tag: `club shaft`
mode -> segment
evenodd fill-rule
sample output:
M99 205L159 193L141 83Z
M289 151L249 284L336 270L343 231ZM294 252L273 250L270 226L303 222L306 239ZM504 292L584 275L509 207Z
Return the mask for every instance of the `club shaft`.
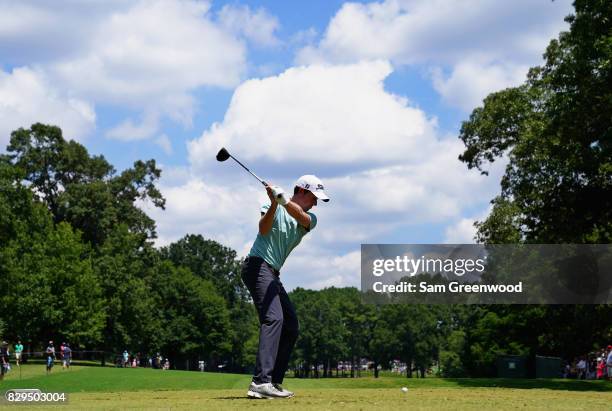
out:
M267 183L263 180L260 178L248 168L237 159L233 156L230 154L229 154L231 158L235 161L248 172L266 187Z

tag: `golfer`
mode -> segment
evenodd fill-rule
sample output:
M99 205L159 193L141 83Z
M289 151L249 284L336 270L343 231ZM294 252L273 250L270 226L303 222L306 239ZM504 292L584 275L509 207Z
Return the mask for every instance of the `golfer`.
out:
M308 210L317 205L317 199L327 202L330 198L325 194L322 182L315 175L304 175L296 182L293 196L287 201L280 187L265 185L271 205L264 205L261 209L261 218L259 222L259 232L249 254L242 267L241 276L250 293L258 313L260 324L259 344L254 375L247 394L251 398L288 398L295 395L281 386L287 369L290 355L298 336L298 320L293 306L279 278L281 268L289 254L300 242L303 236L316 227L317 217Z

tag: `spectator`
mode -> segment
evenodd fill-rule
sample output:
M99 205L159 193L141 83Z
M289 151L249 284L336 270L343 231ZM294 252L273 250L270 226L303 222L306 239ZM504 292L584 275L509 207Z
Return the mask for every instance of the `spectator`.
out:
M69 369L71 362L71 356L72 352L70 347L68 343L64 343L63 346L62 359L62 363L63 369Z
M598 380L604 378L604 376L606 365L605 358L603 357L598 357L597 360L597 372L596 377Z
M127 350L124 350L123 355L123 366L124 368L128 366L129 362L129 354Z
M585 359L584 361L584 357L581 357L577 365L578 380L579 379L585 379L586 377L586 373L587 365Z
M4 376L8 371L10 369L9 358L8 344L6 341L2 341L0 345L0 380L3 380Z
M46 368L47 374L50 373L52 368L54 364L54 360L56 359L56 354L52 339L51 341L50 339L48 346L45 351L47 359L46 364Z
M607 374L608 380L611 381L612 381L612 345L608 345L607 349L609 351L606 358Z
M18 340L16 345L15 346L15 354L16 362L17 366L20 366L22 357L23 347L20 340Z

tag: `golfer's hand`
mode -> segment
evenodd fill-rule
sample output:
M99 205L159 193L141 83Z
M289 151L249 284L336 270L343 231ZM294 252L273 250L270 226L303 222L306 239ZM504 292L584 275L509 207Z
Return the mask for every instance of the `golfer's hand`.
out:
M273 196L273 197L278 204L282 205L286 205L288 201L287 200L285 196L284 190L281 187L277 186L272 186L271 189Z

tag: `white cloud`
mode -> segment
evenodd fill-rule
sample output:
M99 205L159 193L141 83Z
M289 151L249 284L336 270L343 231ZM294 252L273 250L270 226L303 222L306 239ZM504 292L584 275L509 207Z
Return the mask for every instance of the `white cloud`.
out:
M166 134L161 134L155 141L156 144L168 155L172 155L173 151L171 140L169 138Z
M190 108L190 101L185 102L187 92L204 85L230 87L237 84L245 68L245 47L239 40L224 31L209 19L208 13L209 5L203 2L187 1L176 2L158 1L136 2L130 9L111 13L101 21L91 35L91 44L87 51L76 58L65 58L52 65L52 72L65 86L93 99L106 101L114 104L152 107L163 112L181 111Z
M0 151L4 151L13 130L21 127L28 128L35 122L41 122L56 125L61 127L66 138L81 140L91 132L95 125L95 113L92 105L80 99L56 92L42 72L27 67L15 68L10 74L0 70Z
M2 0L0 4L0 49L2 53L3 63L18 66L31 64L32 62L43 63L70 56L75 56L85 51L90 45L91 38L101 21L105 19L109 13L123 11L130 7L130 3L123 0L92 0L85 2L78 2L72 1L68 4L59 1L47 2L36 0L22 0L18 1Z
M510 63L481 63L477 61L465 61L457 64L447 78L439 68L432 70L432 76L434 88L442 97L445 102L462 110L468 112L481 105L484 98L492 91L507 87L517 86L524 82L529 67L525 65L517 65Z
M140 140L149 138L156 132L159 126L159 119L157 114L153 113L148 113L143 120L141 124L136 124L130 119L125 119L122 123L106 132L106 137L126 141Z
M277 18L271 15L263 9L260 8L253 12L247 5L224 5L219 14L219 19L222 25L229 31L243 36L257 46L270 47L278 46L281 42L275 35L280 26Z
M347 215L352 219L359 215L358 220L367 218L373 224L386 221L398 224L420 224L428 222L440 222L460 215L463 209L474 205L491 196L498 188L498 178L503 170L503 163L495 163L488 177L467 169L457 158L463 148L461 142L455 140L433 141L431 152L426 150L421 158L409 161L405 165L376 168L329 179L326 184L334 194L335 202L347 208L339 213Z
M445 231L445 237L444 242L451 244L469 244L474 243L475 233L476 235L476 229L474 226L474 220L470 218L463 218L453 225L448 227Z
M286 289L289 290L299 287L310 289L319 289L332 286L337 287L360 287L360 277L361 255L359 250L352 251L345 253L334 253L317 246L315 230L312 234L312 239L305 238L303 242L290 258L288 258L286 264L281 271L281 280Z
M309 29L301 30L292 35L289 41L290 43L303 46L304 44L309 45L315 42L316 38L317 38L318 34L317 30L313 27L307 28Z
M297 64L330 63L343 64L372 59L387 59L395 65L421 65L434 69L434 87L448 104L469 112L490 92L519 84L524 81L528 67L542 63L541 56L550 40L568 25L562 19L572 11L570 0L552 2L527 0L504 2L492 0L468 1L426 0L389 0L378 3L345 3L331 20L319 44L304 46L296 55ZM442 75L441 67L451 73L447 76Z
M391 73L391 66L385 62L379 61L341 66L313 66L292 68L275 77L247 81L236 89L223 122L215 124L198 139L189 144L190 161L196 169L203 169L221 146L239 149L241 157L250 160L264 160L279 163L305 162L334 165L347 165L366 164L370 167L391 162L405 162L422 156L432 148L435 121L428 119L424 112L409 105L406 99L384 91L383 80Z
M562 19L571 11L571 2L567 0L554 2L544 1L522 0L503 3L493 0L468 1L424 0L389 0L382 2L362 3L345 3L331 20L322 39L316 47L305 48L298 53L297 60L300 64L324 61L345 63L368 59L388 59L397 64L408 64L432 62L450 64L462 61L467 54L487 55L492 59L510 58L515 61L532 61L542 53L542 49L529 46L535 41L544 44L566 26Z
M191 126L196 104L192 92L205 86L228 88L238 85L247 70L245 40L217 21L210 11L210 2L192 0L174 1L152 0L127 1L102 1L62 4L31 1L0 3L0 49L5 64L35 66L47 79L53 90L62 90L72 98L87 103L91 108L95 103L141 111L145 117L152 113L169 118L187 127ZM151 127L155 123L136 125L133 120L127 119L108 133L111 137L124 139L153 137L158 131L158 127ZM262 10L244 16L251 25L261 24L265 28L258 32L251 28L249 32L239 34L255 36L257 41L271 41L268 28L275 28L275 19Z
M488 206L486 210L478 216L462 218L446 228L445 233L444 243L453 244L471 244L475 243L475 239L477 228L473 225L477 221L482 221L486 219L492 210L492 206Z

